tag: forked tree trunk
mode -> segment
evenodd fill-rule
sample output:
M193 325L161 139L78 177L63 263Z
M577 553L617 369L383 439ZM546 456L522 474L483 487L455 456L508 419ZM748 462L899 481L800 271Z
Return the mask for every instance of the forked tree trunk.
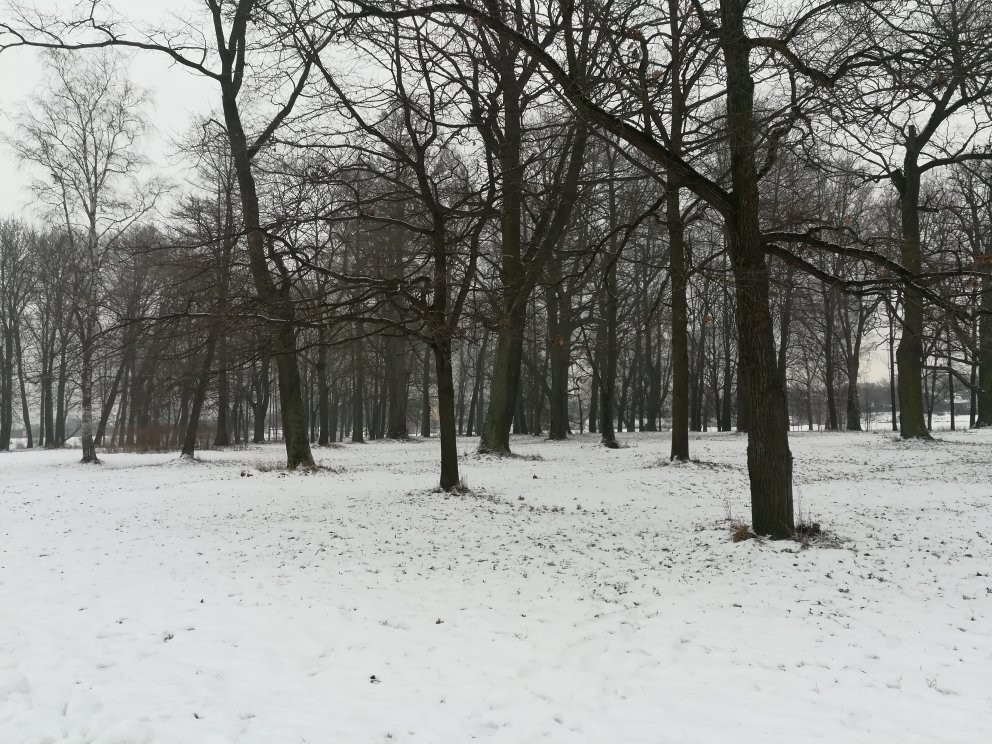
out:
M270 271L265 246L265 236L261 225L258 193L252 168L251 155L238 107L238 86L231 77L224 77L221 82L225 123L234 167L237 175L242 208L242 218L249 266L258 298L277 321L273 342L273 350L276 357L282 426L287 454L287 467L292 470L301 465L312 467L314 463L308 439L300 378L296 340L296 320L287 285L278 287Z

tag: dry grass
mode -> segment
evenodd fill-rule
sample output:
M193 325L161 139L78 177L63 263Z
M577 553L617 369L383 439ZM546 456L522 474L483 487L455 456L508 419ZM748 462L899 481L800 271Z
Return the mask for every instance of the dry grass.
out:
M732 542L736 543L755 538L756 536L752 530L750 525L739 521L732 521L730 530Z

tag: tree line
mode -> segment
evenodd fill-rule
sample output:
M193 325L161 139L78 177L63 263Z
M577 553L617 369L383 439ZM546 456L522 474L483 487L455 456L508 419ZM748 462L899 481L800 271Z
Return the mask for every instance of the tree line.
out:
M837 0L784 7L732 0L375 3L322 0L207 0L182 28L141 28L96 2L82 16L47 17L15 3L0 28L2 54L30 47L45 55L48 85L21 109L7 143L32 169L39 222L4 221L0 230L0 449L9 448L13 421L20 420L29 445L59 446L79 435L85 462L98 462L97 447L182 450L278 438L286 444L288 467L313 466L312 444L438 435L441 488L460 488L456 436L479 434L481 452L509 456L511 432L565 439L575 430L597 432L606 447L620 446L619 431L672 429L671 458L688 459L691 430L746 431L754 530L785 537L794 527L789 427L823 408L827 429L863 427L859 383L866 354L877 347L889 358L893 423L904 437L927 439L938 399L966 396L968 425L992 425L992 276L989 131L992 94L992 5L980 0ZM214 86L213 113L193 123L178 148L189 167L185 185L170 188L141 153L148 122L147 95L127 74L125 54L158 54Z

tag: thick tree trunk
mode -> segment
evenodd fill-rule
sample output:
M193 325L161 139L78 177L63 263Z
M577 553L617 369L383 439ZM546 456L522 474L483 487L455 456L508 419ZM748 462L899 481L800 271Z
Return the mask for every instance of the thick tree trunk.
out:
M14 344L13 331L5 328L3 343L3 354L0 358L0 451L9 451L11 442L13 415L13 394Z
M54 348L47 358L43 360L43 374L41 382L42 394L42 415L44 432L43 443L44 448L54 448L58 446L55 428L55 410L53 389L54 365Z
M504 308L505 314L499 327L491 377L489 401L481 434L480 451L504 454L510 453L509 437L515 412L520 380L525 322L525 307Z
M94 438L93 415L93 356L95 340L92 328L87 321L80 339L82 349L80 377L81 405L81 427L80 431L82 448L81 462L96 464L100 462L97 456Z
M451 344L446 339L433 342L431 348L434 357L438 399L439 436L441 453L440 472L440 487L445 490L450 490L459 484L460 480L458 466L455 409L455 396L451 358Z
M600 385L599 368L596 358L591 360L592 372L592 377L590 385L590 402L588 418L588 431L591 433L596 433L598 429Z
M903 289L904 309L900 339L896 353L898 373L899 412L900 432L903 438L931 439L924 418L923 373L923 302L920 290L907 283ZM917 160L915 128L911 125L901 182L896 184L900 194L902 226L901 255L903 266L914 275L918 275L922 268L922 254L919 217L920 175Z
M666 217L668 226L670 249L670 267L672 295L672 434L670 460L686 461L690 458L689 443L689 416L690 382L689 359L687 280L684 235L684 227L681 216L679 179L670 172L666 205Z
M571 358L571 337L570 298L561 286L551 286L547 290L549 334L549 360L551 377L550 398L550 417L548 438L552 440L566 440L570 432L569 421L569 404L568 375Z
M60 447L64 446L66 442L66 432L65 428L67 413L66 389L68 382L67 340L63 338L62 349L61 347L56 390L56 417L54 430L56 439L55 446Z
M526 310L526 298L522 298L524 271L521 263L523 192L523 165L521 161L522 126L522 93L516 70L517 49L509 44L503 51L500 61L499 75L502 88L504 131L498 154L501 171L500 240L501 258L500 274L502 294L498 333L491 379L490 399L480 439L479 451L506 454L510 453L509 438L519 389Z
M352 432L351 439L353 443L361 443L365 442L364 431L365 363L364 359L363 328L361 322L357 326L354 357L354 365L355 373L351 405L352 409Z
M618 448L619 444L616 439L613 422L617 380L617 317L616 254L605 257L608 262L602 300L603 314L601 329L602 337L601 354L602 362L600 384L600 425L601 443L608 448Z
M669 264L672 298L672 400L671 404L672 418L671 460L686 461L690 458L689 446L690 388L687 290L688 280L684 225L681 213L681 191L682 179L669 169L666 199L666 215L670 255ZM684 122L684 97L681 73L671 75L671 108L670 147L674 155L681 157ZM680 3L676 0L668 0L673 65L678 70L684 62L681 52Z
M981 314L979 322L978 355L978 379L976 427L987 427L992 426L992 276L987 274L982 278L981 291Z
M785 386L778 374L769 300L769 277L759 229L759 201L753 125L753 83L749 67L750 45L743 25L747 0L722 0L722 37L727 79L728 144L730 149L733 196L730 225L730 251L737 288L737 322L747 390L746 402L749 422L748 467L751 489L752 527L757 534L789 538L794 528L792 481L792 458L788 442L788 418Z
M265 235L261 225L258 193L252 168L251 155L238 108L238 87L231 78L224 78L221 82L225 122L234 167L237 175L242 208L242 218L249 265L257 295L262 303L277 321L273 346L276 357L283 434L287 452L287 467L292 470L301 465L312 467L314 463L306 430L306 421L299 373L295 314L291 303L288 272L281 271L282 287L277 285L270 271L265 246Z
M847 375L848 379L847 384L846 407L846 429L849 431L862 431L861 420L861 410L857 384L859 373L860 361L856 353L848 360L847 369Z

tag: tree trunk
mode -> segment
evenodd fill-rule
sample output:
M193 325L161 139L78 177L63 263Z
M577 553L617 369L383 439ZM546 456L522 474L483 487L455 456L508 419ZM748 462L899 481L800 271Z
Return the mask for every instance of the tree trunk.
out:
M409 435L407 416L408 395L407 380L407 342L404 337L391 335L386 338L385 345L388 361L386 370L388 389L388 413L389 417L386 436L391 439L407 439Z
M849 358L847 366L847 375L846 418L846 430L851 431L862 431L860 401L857 386L860 363L857 352Z
M265 434L266 414L269 406L270 394L270 357L266 352L261 359L261 369L259 374L257 396L254 401L253 410L253 443L258 444L265 442Z
M828 420L827 429L831 431L839 431L838 409L837 411L835 378L836 368L834 349L834 316L833 288L824 287L824 305L825 327L823 344L824 350L824 374L826 390Z
M751 490L752 526L756 534L783 538L791 536L794 528L792 481L792 456L789 448L786 392L777 370L769 298L769 277L759 229L759 199L753 127L753 83L749 67L750 44L743 26L747 0L722 0L722 37L727 79L727 120L733 189L730 224L730 249L737 289L737 323L746 383L749 430L747 459Z
M982 277L981 290L981 313L979 323L978 354L978 379L976 427L987 427L992 426L992 276L987 273Z
M422 437L427 438L431 437L431 410L430 387L430 357L426 349L423 356L422 369L422 385L421 422L420 433ZM450 358L448 363L450 367Z
M196 381L191 399L190 411L186 421L180 457L194 459L201 413L208 389L217 341L216 332L212 328L200 367L200 371Z
M93 416L93 354L95 342L95 335L88 319L84 324L80 338L82 350L80 386L81 392L81 433L82 453L81 462L96 464L100 462L97 456L94 439Z
M361 443L365 442L364 433L364 406L365 384L365 372L364 351L362 338L363 334L363 328L361 323L357 324L354 359L355 376L353 385L352 406L352 434L351 439L353 443Z
M613 422L617 377L617 302L616 269L617 257L614 252L604 258L608 261L602 299L603 317L600 328L603 335L601 350L602 363L600 385L600 425L601 443L608 448L616 448L620 446L616 439Z
M671 402L672 420L671 460L686 461L690 458L689 443L689 416L690 382L689 359L687 282L684 236L684 228L681 217L679 179L670 173L669 178L666 208L670 247L670 265L672 296L672 394Z
M0 360L0 451L9 451L11 442L13 415L13 397L14 341L12 329L4 329L0 326L0 330L5 330L3 341L3 354Z
M903 289L904 313L899 344L896 353L900 417L900 433L903 438L931 439L924 420L923 377L923 303L920 291L909 283ZM919 217L920 175L917 159L915 126L910 125L901 180L896 184L900 193L902 225L901 256L904 267L914 275L918 275L922 268L922 254Z
M547 309L549 329L549 360L551 376L550 401L550 417L548 438L552 440L566 440L570 432L569 421L569 404L568 375L571 358L570 348L571 330L570 307L570 298L560 285L560 279L555 275L556 285L549 287L547 293Z
M239 85L229 76L221 80L224 115L233 163L237 175L242 208L242 219L249 266L258 298L277 321L273 346L276 357L282 426L287 452L287 467L292 470L301 465L312 467L314 463L307 435L296 343L296 319L289 293L289 275L284 266L277 265L283 282L282 286L277 285L269 269L265 244L265 235L261 226L259 201L247 138L244 131L238 106Z
M322 327L320 333L320 341L317 352L316 375L315 383L317 387L318 399L318 438L317 442L319 446L328 446L330 438L330 420L327 378L327 348L324 342L324 328Z
M23 352L20 335L20 329L16 324L13 330L15 341L15 346L17 361L17 372L22 408L22 418L24 425L27 449L33 448L34 444L34 439L31 424L30 413L23 362Z
M445 339L432 343L431 348L434 358L438 397L439 436L441 452L440 479L440 487L445 490L450 490L459 484L460 480L458 466L455 409L455 396L451 358L451 343Z

